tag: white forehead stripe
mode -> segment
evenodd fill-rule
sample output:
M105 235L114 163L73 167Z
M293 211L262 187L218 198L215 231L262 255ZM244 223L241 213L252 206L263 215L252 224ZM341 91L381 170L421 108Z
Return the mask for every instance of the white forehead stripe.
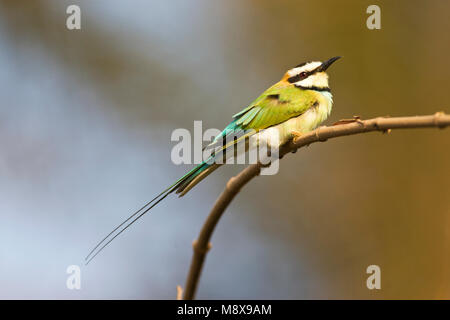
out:
M297 75L302 72L306 72L311 71L318 67L323 63L320 62L308 62L310 63L306 63L304 66L293 68L288 71L288 75L291 77Z

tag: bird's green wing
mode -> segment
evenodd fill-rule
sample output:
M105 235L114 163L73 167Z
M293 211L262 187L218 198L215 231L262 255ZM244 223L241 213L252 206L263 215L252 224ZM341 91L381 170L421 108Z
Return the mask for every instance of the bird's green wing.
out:
M233 116L233 120L214 140L208 147L217 145L223 137L223 139L232 134L235 136L247 130L261 130L281 123L291 118L301 115L317 101L317 97L315 92L310 90L304 90L291 85L287 85L278 83L267 90L262 94L247 107Z
M317 102L317 97L314 91L300 89L290 85L288 86L276 86L272 87L267 90L251 104L245 109L239 113L233 116L234 119L232 123L235 129L247 130L251 129L258 130L264 129L281 123L291 118L296 117L302 114Z

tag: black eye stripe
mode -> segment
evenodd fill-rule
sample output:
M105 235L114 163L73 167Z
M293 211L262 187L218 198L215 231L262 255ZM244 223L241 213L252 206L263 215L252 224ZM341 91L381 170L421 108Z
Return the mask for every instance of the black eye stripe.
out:
M296 75L292 77L288 78L288 82L290 83L294 83L299 81L303 79L299 73L298 75Z
M288 81L291 83L297 82L301 80L305 79L310 76L314 72L302 72L292 77L288 78Z
M297 82L301 80L303 80L307 78L311 75L316 73L317 72L321 71L321 66L318 67L311 71L308 71L302 72L292 77L288 78L288 81L291 83Z

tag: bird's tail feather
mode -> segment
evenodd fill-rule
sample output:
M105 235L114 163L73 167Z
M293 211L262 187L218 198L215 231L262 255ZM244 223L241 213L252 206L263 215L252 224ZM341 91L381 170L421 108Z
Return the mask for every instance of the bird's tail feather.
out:
M239 142L244 141L248 144L247 138L254 134L253 132L243 134L243 135L225 144L221 149L214 153L205 161L195 167L171 185L142 207L131 215L114 229L94 247L85 259L87 265L93 258L94 258L119 235L133 224L150 210L158 204L170 194L175 191L180 197L185 195L189 191L196 185L223 164L216 163L214 160L220 157L227 159L226 151L236 146Z
M150 210L158 204L170 194L175 191L182 196L194 186L208 175L218 167L214 164L208 164L207 162L203 162L191 170L151 200L138 210L131 215L114 229L95 246L90 252L85 259L87 265L93 258L94 258L119 235L133 224ZM202 175L202 178L195 180L195 178L199 178L199 174L209 172L205 175ZM213 166L215 166L214 170L207 170ZM193 185L190 183L194 181Z
M181 185L177 187L176 193L179 194L179 197L182 197L196 185L219 167L222 164L218 164L214 163L215 164L206 165L202 168L196 172L187 179Z

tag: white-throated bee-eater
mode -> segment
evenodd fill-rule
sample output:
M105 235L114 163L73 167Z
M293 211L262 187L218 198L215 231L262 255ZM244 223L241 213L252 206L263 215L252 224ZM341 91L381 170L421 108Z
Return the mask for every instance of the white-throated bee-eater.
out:
M328 117L331 111L333 101L328 82L328 76L326 71L331 64L341 57L334 57L324 62L308 62L300 64L286 72L281 80L266 90L246 108L233 116L230 123L213 141L208 147L219 147L221 152L213 152L209 158L195 167L124 221L102 240L86 257L87 263L91 260L114 239L132 224L170 194L174 192L183 195L212 172L220 166L213 161L218 157L222 157L226 150L234 149L236 143L245 138L257 135L256 141L265 140L268 145L273 144L272 136L276 135L277 147L302 134L314 130ZM227 143L225 141L228 136L238 136L239 138Z

